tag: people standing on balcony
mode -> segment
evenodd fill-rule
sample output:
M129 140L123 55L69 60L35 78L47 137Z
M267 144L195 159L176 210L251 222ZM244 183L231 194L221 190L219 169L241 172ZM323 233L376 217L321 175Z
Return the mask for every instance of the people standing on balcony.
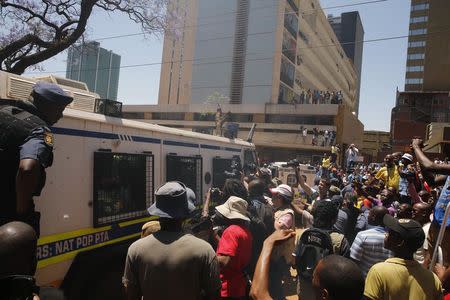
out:
M342 91L339 91L338 94L338 104L342 104L343 98Z
M323 146L327 147L329 145L329 141L330 133L328 130L325 130L323 137L324 137L324 144Z
M313 146L317 145L318 134L318 130L317 128L313 128L313 132L312 145L315 145Z
M323 104L324 98L324 92L322 91L320 91L319 96L318 104Z
M325 94L325 104L330 104L330 99L331 95L329 91L328 90Z
M303 144L304 143L306 143L307 135L307 128L303 128L302 133Z
M314 90L313 95L313 102L311 103L316 104L318 103L319 92L316 90Z
M300 95L300 104L304 104L305 102L305 98L306 96L304 91L302 91Z
M312 94L310 89L309 88L306 94L305 104L310 104L312 99Z

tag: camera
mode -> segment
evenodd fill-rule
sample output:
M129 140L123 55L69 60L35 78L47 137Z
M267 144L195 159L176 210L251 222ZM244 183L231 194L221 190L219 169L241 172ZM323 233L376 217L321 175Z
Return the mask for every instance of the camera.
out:
M222 193L220 189L218 188L211 188L210 191L210 198L211 202L216 203L220 202L221 201Z
M224 173L225 177L229 179L238 179L242 176L241 175L240 173L242 169L241 167L240 160L234 159L233 159L230 166L230 171L226 171L225 169Z
M293 160L289 160L286 164L282 164L282 167L291 167L295 168L299 166L300 164L300 162L296 159L291 159Z
M2 293L2 299L27 300L32 300L35 294L39 294L39 287L36 286L34 277L25 275L11 275L13 276L8 276L0 279L0 290Z

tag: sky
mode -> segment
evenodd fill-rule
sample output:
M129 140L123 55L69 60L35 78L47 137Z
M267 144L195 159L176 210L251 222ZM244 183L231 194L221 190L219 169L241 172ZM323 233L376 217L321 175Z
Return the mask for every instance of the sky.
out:
M407 38L396 39L369 43L364 43L359 118L364 125L365 130L374 130L389 131L391 110L395 103L396 89L403 90L405 78ZM121 56L121 65L118 94L118 100L126 104L157 104L163 45L163 35L146 37L139 35L134 36L100 40L101 47L111 50ZM382 2L339 8L325 9L325 13L337 15L347 11L359 11L365 32L365 40L375 39L408 35L410 0L386 0ZM109 14L96 10L89 21L87 32L87 39L92 40L121 35L140 33L140 27L118 12ZM30 70L23 75L27 76L38 76L52 74L64 77L66 67L67 51L41 64L45 71L41 72ZM320 0L323 8L364 2L368 0ZM125 67L138 64L152 64L147 66L133 67Z

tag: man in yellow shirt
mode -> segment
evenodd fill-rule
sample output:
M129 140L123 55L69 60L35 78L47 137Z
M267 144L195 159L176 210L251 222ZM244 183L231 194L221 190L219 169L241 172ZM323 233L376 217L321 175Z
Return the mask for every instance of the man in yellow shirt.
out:
M386 166L383 167L379 169L379 170L375 176L375 178L383 181L385 185L386 188L392 187L396 189L397 192L399 188L399 185L400 177L397 166L394 163L392 155L387 154L384 160L386 165Z
M439 279L435 274L421 266L418 262L414 260L413 255L418 248L423 244L425 237L424 231L419 223L410 219L396 219L388 214L383 217L384 225L388 228L388 232L385 238L384 247L389 250L393 251L395 257L387 259L385 262L375 264L368 272L366 279L364 294L369 300L441 300L443 296L441 283Z
M328 178L329 173L329 169L331 165L331 156L328 156L327 153L324 153L322 161L322 168L321 177L325 177L324 176Z

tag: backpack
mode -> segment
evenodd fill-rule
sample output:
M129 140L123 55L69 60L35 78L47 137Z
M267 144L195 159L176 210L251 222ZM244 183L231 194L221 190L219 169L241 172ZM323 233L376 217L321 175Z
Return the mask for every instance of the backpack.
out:
M262 223L264 225L264 229L266 233L266 237L271 234L274 230L274 211L271 205L262 202L257 200L252 200L248 209L249 210L251 215L255 218L259 219L258 223Z
M250 220L249 229L252 235L252 255L250 263L248 267L248 274L253 275L259 255L262 250L263 243L266 238L273 232L273 211L271 207L267 204L262 203L254 200L250 202L248 209L248 216ZM271 224L266 224L271 220ZM268 229L268 225L272 226ZM267 222L264 222L266 218Z
M297 272L298 276L304 280L311 281L312 279L313 272L316 266L321 259L329 255L334 253L332 240L330 234L323 230L316 228L311 228L304 231L298 242L294 253Z

